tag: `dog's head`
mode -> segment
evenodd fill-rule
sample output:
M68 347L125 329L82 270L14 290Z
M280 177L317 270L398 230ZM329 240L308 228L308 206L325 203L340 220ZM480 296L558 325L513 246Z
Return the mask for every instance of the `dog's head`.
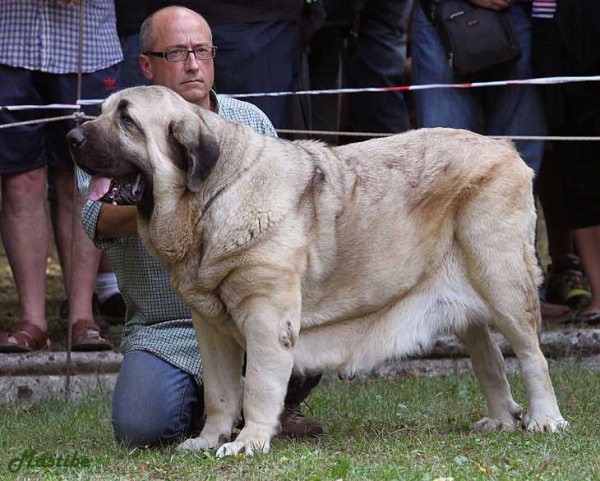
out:
M119 205L139 205L143 198L152 200L152 188L160 176L160 182L197 192L210 173L219 158L219 145L202 118L203 110L187 102L176 93L165 87L153 86L127 89L110 96L103 105L101 116L70 131L67 136L70 151L75 163L92 176L87 198Z

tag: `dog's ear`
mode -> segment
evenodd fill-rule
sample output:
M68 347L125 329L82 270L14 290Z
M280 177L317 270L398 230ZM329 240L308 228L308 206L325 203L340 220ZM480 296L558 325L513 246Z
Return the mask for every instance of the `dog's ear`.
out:
M193 120L188 120L172 121L169 125L169 135L170 141L175 150L174 161L178 167L186 172L186 187L193 192L199 192L202 182L206 180L220 156L220 149L216 140L211 136L201 132L200 125L196 118Z

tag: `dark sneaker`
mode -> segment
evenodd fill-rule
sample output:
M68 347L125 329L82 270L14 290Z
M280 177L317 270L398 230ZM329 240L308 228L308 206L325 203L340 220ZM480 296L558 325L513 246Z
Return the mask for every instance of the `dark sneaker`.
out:
M576 315L573 320L574 323L580 323L589 325L596 326L600 323L600 312L594 311L595 312L581 313Z
M293 405L285 405L282 413L280 416L281 431L280 435L293 438L306 436L313 437L325 434L325 431L321 423L317 421L307 419L302 412L301 407L298 403Z
M97 301L96 295L94 296L97 302L97 314L99 314L105 322L112 325L117 324L123 324L125 320L126 310L126 305L121 294L119 293L115 293L104 301L102 302Z
M581 269L574 265L569 268L561 270L551 265L548 269L547 284L547 294L546 298L549 302L566 305L575 310L583 309L589 305L592 296L588 281Z

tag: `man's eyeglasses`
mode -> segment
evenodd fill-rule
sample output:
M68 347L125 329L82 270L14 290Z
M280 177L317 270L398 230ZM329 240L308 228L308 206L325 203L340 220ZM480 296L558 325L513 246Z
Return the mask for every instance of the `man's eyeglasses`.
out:
M180 48L172 48L162 52L143 52L144 55L150 55L162 58L169 62L182 62L186 61L190 53L193 53L197 60L208 60L214 58L216 54L217 47L213 47L202 46L191 50Z

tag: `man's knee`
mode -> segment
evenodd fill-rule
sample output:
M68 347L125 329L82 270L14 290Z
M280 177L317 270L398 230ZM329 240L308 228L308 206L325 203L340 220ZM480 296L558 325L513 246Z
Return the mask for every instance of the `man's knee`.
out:
M45 202L44 196L46 188L46 173L44 168L39 168L16 174L7 174L2 176L2 193L5 201L11 201L18 205L20 199L23 199L23 207L30 207L30 203L33 199L40 202Z
M145 448L149 448L167 445L182 440L186 434L185 430L182 426L176 427L167 414L155 418L155 412L148 411L142 412L138 410L134 411L130 409L120 409L118 410L113 408L113 413L112 422L116 440L120 443L130 447Z
M203 411L202 391L191 376L150 353L142 351L130 351L125 356L113 395L112 412L112 419L116 440L131 447L152 447L174 443L185 437L195 433L197 422Z

